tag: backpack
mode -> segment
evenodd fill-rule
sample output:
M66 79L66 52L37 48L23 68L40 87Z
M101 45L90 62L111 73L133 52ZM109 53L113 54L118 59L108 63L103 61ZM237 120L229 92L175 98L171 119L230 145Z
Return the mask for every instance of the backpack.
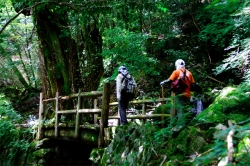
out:
M198 83L195 83L191 84L190 90L193 92L195 92L199 94L202 94L202 89L199 85Z
M191 101L194 105L194 107L189 110L194 114L192 115L196 116L201 113L204 109L203 103L202 102L202 98L205 96L201 95L197 95L197 97L193 97L190 99L190 103Z
M172 82L171 84L171 88L174 93L179 94L183 92L184 92L184 90L188 87L185 81L186 74L186 70L184 70L184 76L183 78L179 78Z
M127 75L125 75L121 74L125 77L122 79L121 88L121 94L128 98L130 99L128 100L132 100L135 97L136 83L135 83L133 78L130 74L130 76L128 79Z

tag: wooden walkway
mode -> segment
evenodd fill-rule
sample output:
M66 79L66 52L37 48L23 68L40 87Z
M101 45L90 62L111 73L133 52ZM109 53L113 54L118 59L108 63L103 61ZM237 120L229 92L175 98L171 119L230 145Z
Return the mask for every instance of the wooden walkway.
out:
M43 99L42 94L40 92L39 115L39 122L37 135L37 139L40 139L48 137L60 139L66 139L81 140L87 143L98 145L98 147L104 147L108 145L110 134L108 123L108 119L118 119L119 121L119 116L109 116L109 112L111 107L117 107L118 102L110 103L110 84L107 82L104 86L103 91L82 92L79 90L78 94L73 94L66 97L60 97L57 91L55 98L49 99ZM148 119L169 117L171 114L159 114L147 115L147 104L151 104L157 102L162 102L170 99L163 98L165 99L151 100L139 100L131 101L132 104L136 105L140 104L142 107L142 113L139 115L128 115L127 118L130 119L141 119L143 123ZM49 124L43 123L47 120L44 118L45 106L50 102L54 102L55 117L53 124ZM77 101L76 108L71 110L59 110L59 102L63 100L76 99L77 97ZM70 114L75 116L74 123L66 124L60 123L60 116ZM82 102L84 98L90 98L94 100L93 108L81 108ZM92 114L94 118L93 124L86 123L82 124L82 116L87 114ZM98 104L98 98L101 98L102 102ZM97 108L99 104L101 104L101 108ZM91 138L88 137L91 135Z

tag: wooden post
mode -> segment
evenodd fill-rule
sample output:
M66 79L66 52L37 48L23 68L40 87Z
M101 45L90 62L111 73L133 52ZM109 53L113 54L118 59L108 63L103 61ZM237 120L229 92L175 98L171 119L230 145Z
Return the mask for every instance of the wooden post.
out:
M75 138L78 138L79 136L80 121L80 115L79 111L81 103L81 99L80 92L81 94L81 89L79 89L78 98L77 106L76 117L75 132Z
M55 137L58 137L59 133L58 135L59 131L58 133L59 119L58 109L59 105L59 92L56 92L56 98L55 113Z
M40 93L40 97L39 110L39 121L38 128L37 139L40 140L43 138L43 135L42 122L44 114L43 97L42 93Z
M94 124L98 124L98 118L97 120L98 114L94 114ZM98 107L97 108L98 100L99 99L94 99L94 109L97 109Z
M227 137L227 141L228 155L228 164L232 163L234 158L234 151L233 140L234 132L234 128L232 128L229 132ZM228 121L229 127L232 127L233 125L231 121L231 120Z
M104 146L104 135L105 137L104 131L104 127L105 129L108 125L109 108L110 96L110 85L109 83L105 83L103 89L102 106L101 118L100 129L99 135L98 146L100 148Z
M104 137L105 135L104 140L104 146L107 147L110 143L110 128L104 128Z
M142 115L146 115L146 104L144 102L142 105ZM144 118L142 121L144 125L146 121L146 120ZM145 100L145 97L143 95L143 100Z
M164 100L164 86L162 86L162 115L161 119L162 123L162 129L164 126L164 103L165 105Z
M176 98L175 93L174 95L172 91L171 93L173 94L171 94L172 98L171 103L172 101L172 107L170 111L172 111L170 113L171 117L171 121L175 116L176 118L177 113L176 106Z

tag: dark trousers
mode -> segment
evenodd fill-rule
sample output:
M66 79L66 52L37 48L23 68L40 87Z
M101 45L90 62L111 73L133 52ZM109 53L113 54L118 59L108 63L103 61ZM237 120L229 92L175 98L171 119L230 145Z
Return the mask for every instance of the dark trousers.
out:
M121 125L127 124L128 123L127 118L126 111L128 108L129 100L125 98L122 99L118 101L119 105L119 109L120 121Z
M190 104L189 98L188 98L184 96L176 96L176 101L177 117L177 121L176 125L179 126L180 126L184 127L186 124L186 119L184 113L185 115L185 109L186 111L185 107L188 107Z

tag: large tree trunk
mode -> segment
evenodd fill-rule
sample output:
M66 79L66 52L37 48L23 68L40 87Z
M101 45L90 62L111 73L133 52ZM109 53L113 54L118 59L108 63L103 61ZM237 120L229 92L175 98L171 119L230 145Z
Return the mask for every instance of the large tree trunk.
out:
M101 55L102 42L100 34L96 24L97 20L86 20L85 24L81 31L81 39L84 43L81 47L77 46L71 35L69 27L68 14L66 8L56 8L59 4L48 3L50 4L42 4L38 6L33 10L34 22L36 27L42 53L39 58L41 62L42 86L42 90L45 95L44 98L54 97L57 90L62 95L67 95L71 93L76 93L80 87L85 91L95 90L97 89L102 75L104 71L103 67L103 63Z
M43 83L48 83L48 89L43 89L47 97L54 97L57 91L62 95L67 95L73 92L78 89L81 83L80 76L80 71L76 69L78 69L78 61L75 42L71 39L70 32L68 26L68 22L66 12L62 13L59 15L58 11L51 8L54 5L46 6L42 9L36 10L34 17L36 22L37 32L40 42L40 46L44 57L44 61L46 77ZM76 71L79 74L75 74ZM78 80L78 82L75 81Z
M37 31L41 53L39 58L41 62L41 73L43 97L46 98L54 97L56 92L59 92L60 96L67 95L71 93L76 93L80 87L84 91L89 91L97 89L102 75L104 71L103 66L103 60L101 56L102 46L101 34L100 34L96 24L97 20L90 16L84 21L84 25L79 32L80 36L78 39L82 40L81 45L77 45L71 34L68 17L69 12L69 8L63 6L59 3L42 3L34 7L32 13L34 18L34 23ZM13 0L13 6L15 7L15 3L20 4L20 0ZM20 5L16 5L20 8L15 8L17 11L21 10ZM22 14L31 13L26 11L26 12ZM24 6L27 7L27 2Z

